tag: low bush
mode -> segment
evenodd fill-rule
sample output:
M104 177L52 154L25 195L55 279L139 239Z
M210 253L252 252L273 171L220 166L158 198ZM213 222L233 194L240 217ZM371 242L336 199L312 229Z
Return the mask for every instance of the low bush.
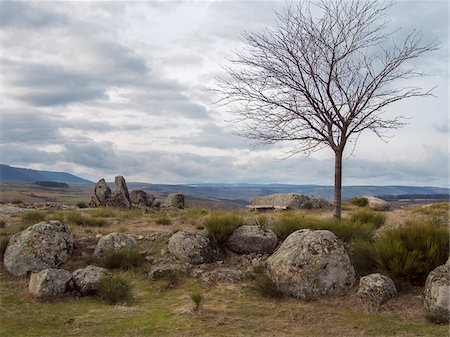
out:
M76 205L77 207L81 209L87 208L90 206L84 202L78 202Z
M30 211L21 215L21 224L27 226L35 224L45 220L46 218L46 216L44 212L38 211Z
M194 302L194 311L198 311L201 305L204 298L204 296L203 294L199 292L195 292L195 293L190 294L190 297L193 302Z
M21 199L15 198L17 199L14 199L10 202L15 205L19 205L24 203L22 199Z
M282 298L284 295L278 288L274 282L271 279L264 275L262 275L256 279L254 284L253 289L261 295L261 296L271 298Z
M379 237L375 243L376 257L377 263L379 268L390 276L399 284L404 283L422 285L431 271L438 266L445 263L449 255L449 235L447 227L426 223L410 223L406 227L393 229L385 232Z
M132 287L130 283L125 279L121 277L117 276L112 276L108 275L101 278L97 287L97 292L99 297L103 300L110 304L115 304L120 303L127 304L131 304L133 298Z
M164 215L162 216L161 216L155 219L155 223L159 225L162 225L166 226L171 224L171 219Z
M364 207L368 205L368 199L365 197L354 197L351 199L351 203L356 206L360 207Z
M4 254L9 242L10 238L11 237L8 236L0 238L0 260L3 261Z
M351 222L355 222L372 224L377 228L379 228L385 224L386 219L386 215L383 213L371 210L367 208L366 209L362 209L355 212L351 215L350 220Z
M204 227L207 229L209 237L213 240L218 244L223 244L232 233L235 229L241 226L246 225L246 223L242 216L235 213L225 212L213 212L210 216L206 218L204 222Z
M129 209L123 210L121 210L118 212L121 219L131 219L138 218L142 217L144 213L143 212L140 208L134 207Z
M364 276L373 273L377 271L376 254L374 243L359 239L352 242L351 246L350 257L352 265L353 265L358 276Z
M279 216L274 225L272 229L277 235L280 239L284 240L288 236L295 231L302 228L302 217L298 216L293 213L284 213Z
M106 226L108 223L105 219L101 218L94 218L89 216L85 216L83 215L79 212L75 211L72 211L67 213L67 221L71 224L79 226L90 226L99 227Z
M92 217L97 218L110 218L115 217L117 216L117 212L113 209L104 207L105 208L97 208L91 211L90 214Z
M162 283L162 289L165 290L174 288L180 284L181 284L182 280L181 276L180 276L179 272L172 270L170 270L161 277Z
M144 255L137 249L133 248L131 249L125 249L111 252L107 253L98 259L98 263L102 266L108 269L115 269L130 270L130 269L142 266L145 260Z
M183 211L182 216L184 218L198 218L207 214L208 214L208 210L204 209L205 208L194 207L192 208L188 208Z
M7 227L6 226L6 222L4 220L0 220L0 229L3 228Z

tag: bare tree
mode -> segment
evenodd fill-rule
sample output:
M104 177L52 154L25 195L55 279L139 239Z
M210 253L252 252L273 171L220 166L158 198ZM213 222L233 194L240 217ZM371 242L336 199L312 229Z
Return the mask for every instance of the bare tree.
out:
M405 80L425 75L412 67L405 67L404 63L438 47L437 42L423 43L421 33L412 31L400 45L392 41L393 32L387 30L386 10L393 4L379 1L338 1L324 0L318 3L308 2L289 6L277 15L277 21L275 25L257 33L243 33L245 48L235 53L231 66L225 67L227 76L218 78L216 92L221 95L220 102L224 103L242 124L239 134L259 142L270 144L287 141L295 142L290 155L302 153L308 154L329 146L335 153L334 202L334 217L341 218L342 159L345 146L353 141L356 145L357 136L364 130L370 130L382 139L385 130L399 128L404 125L403 117L386 118L383 113L389 104L411 97L431 95L430 91L424 91L420 88L408 86Z

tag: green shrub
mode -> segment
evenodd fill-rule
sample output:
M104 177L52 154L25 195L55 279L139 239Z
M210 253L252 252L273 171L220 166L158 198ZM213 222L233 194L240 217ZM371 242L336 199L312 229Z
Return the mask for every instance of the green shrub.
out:
M159 225L163 225L166 226L171 224L171 220L166 216L161 216L155 219L155 223Z
M264 275L262 275L256 279L253 289L258 292L261 296L271 298L282 298L284 295L278 288L274 282L271 279Z
M106 226L108 223L105 219L101 218L94 218L87 216L82 215L80 212L74 211L72 211L67 213L67 221L71 224L79 226L92 226L99 227Z
M45 220L46 218L46 214L40 211L30 211L23 214L22 213L21 220L21 224L27 226L35 224Z
M362 209L355 212L351 215L350 220L351 222L355 222L372 224L377 228L379 228L385 224L386 219L386 215L383 213L371 210L366 208L367 209Z
M351 243L351 251L350 256L352 265L353 265L358 276L364 276L376 272L376 265L377 267L376 258L376 253L374 244L364 240L358 239Z
M364 207L368 205L368 199L365 197L354 197L351 199L351 203L356 206L360 207Z
M422 285L429 273L439 265L444 264L448 257L449 237L448 228L443 226L424 223L425 224L411 223L405 227L394 229L385 232L375 243L376 256L378 267L394 279L398 283L416 284Z
M98 208L96 209L91 211L90 214L92 217L97 218L109 218L117 216L117 212L113 209L109 208Z
M4 254L9 242L10 238L9 236L5 236L7 237L2 237L0 240L0 260L3 261Z
M23 200L17 198L15 199L14 199L10 202L13 204L17 205L25 203L23 201Z
M145 260L144 255L137 249L133 248L131 249L125 249L117 251L114 251L107 253L100 258L99 257L98 263L102 266L108 269L117 269L130 270L130 269L142 266Z
M277 235L280 239L284 240L288 236L295 231L302 228L302 218L292 213L285 213L280 215L274 225L272 229Z
M206 218L204 222L204 226L207 230L210 237L214 241L219 244L223 244L232 233L235 229L246 224L245 220L239 215L234 213L224 212L213 212L210 216Z
M174 288L180 284L181 284L182 280L181 276L180 276L179 272L178 272L174 270L169 270L168 272L164 274L161 278L163 280L162 287L165 290Z
M114 304L121 303L131 304L133 297L131 284L125 279L121 277L117 276L109 276L103 276L100 280L96 290L100 298L110 304Z
M203 294L199 292L197 292L190 294L191 301L192 300L194 303L194 311L198 311L204 298L204 296Z
M78 202L76 205L77 207L81 209L88 208L88 204L87 204L84 202Z

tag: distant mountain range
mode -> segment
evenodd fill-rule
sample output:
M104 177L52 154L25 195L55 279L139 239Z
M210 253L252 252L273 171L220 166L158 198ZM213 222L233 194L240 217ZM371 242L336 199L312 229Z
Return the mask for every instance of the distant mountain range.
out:
M178 192L195 197L204 198L235 200L243 204L249 201L252 197L278 193L296 193L315 196L331 200L333 196L333 186L307 185L281 184L220 184L216 183L184 184L177 185L144 183L134 182L127 182L129 190L140 189L157 193L164 194ZM0 164L0 182L29 183L33 183L37 181L50 181L63 182L73 186L81 186L92 187L94 183L90 181L65 172L60 172L42 171L16 167ZM355 196L364 195L387 196L402 196L415 195L430 196L435 195L448 196L450 193L450 188L432 187L406 186L343 186L343 199L349 199ZM115 183L108 183L112 188Z
M93 185L93 182L76 176L65 172L56 172L35 170L31 169L14 167L2 164L0 164L0 181L3 182L28 183L34 183L38 181L49 181L62 182L66 183L70 185L85 186L89 186Z

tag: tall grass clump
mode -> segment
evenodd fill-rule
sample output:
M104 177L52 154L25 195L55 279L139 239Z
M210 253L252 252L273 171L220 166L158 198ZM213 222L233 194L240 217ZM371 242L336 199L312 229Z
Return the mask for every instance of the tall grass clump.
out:
M279 216L274 225L272 229L277 235L281 239L283 240L292 233L297 230L304 228L302 224L302 217L298 216L293 213L284 213Z
M117 269L128 270L142 266L145 260L144 256L136 247L131 249L124 249L107 253L98 259L98 263L102 266L108 269Z
M364 207L368 205L368 199L365 197L354 197L351 199L351 203L356 206L360 207Z
M377 228L379 228L385 224L386 219L386 215L383 213L371 210L372 209L365 208L367 209L361 209L355 212L351 215L350 220L352 222L371 224L372 224Z
M165 215L162 215L155 219L155 223L159 225L167 226L171 224L171 222L170 218Z
M121 277L108 275L101 278L97 286L97 292L99 297L103 300L110 304L115 304L120 303L127 304L131 304L133 298L132 287L130 283L125 279Z
M105 219L101 218L94 218L89 216L85 216L83 215L79 212L75 211L72 211L67 213L67 221L71 224L79 226L88 226L99 227L106 226L108 223Z
M98 218L108 218L115 217L117 216L117 212L113 209L104 207L102 208L96 208L96 209L91 211L90 213L91 217Z
M144 213L140 208L134 207L133 208L122 210L121 210L118 212L121 219L125 220L128 219L133 219L142 217Z
M351 244L350 257L352 265L353 265L358 276L364 276L373 273L377 271L377 261L375 248L374 244L375 243L360 239L355 239Z
M194 304L194 308L193 309L194 311L198 311L199 310L202 303L204 299L204 295L202 293L198 292L195 292L190 294L190 297Z
M445 263L449 255L449 235L448 228L443 226L426 223L411 223L405 227L394 229L387 231L380 236L375 243L376 258L378 267L393 278L398 284L405 283L422 285L429 273L438 266Z
M213 239L216 243L220 244L224 244L227 239L232 233L235 229L241 226L246 225L244 218L238 214L229 212L215 212L205 219L204 224L204 228L206 228L211 239Z
M21 215L21 224L27 226L35 224L45 220L46 218L46 216L44 212L38 211L30 211Z

